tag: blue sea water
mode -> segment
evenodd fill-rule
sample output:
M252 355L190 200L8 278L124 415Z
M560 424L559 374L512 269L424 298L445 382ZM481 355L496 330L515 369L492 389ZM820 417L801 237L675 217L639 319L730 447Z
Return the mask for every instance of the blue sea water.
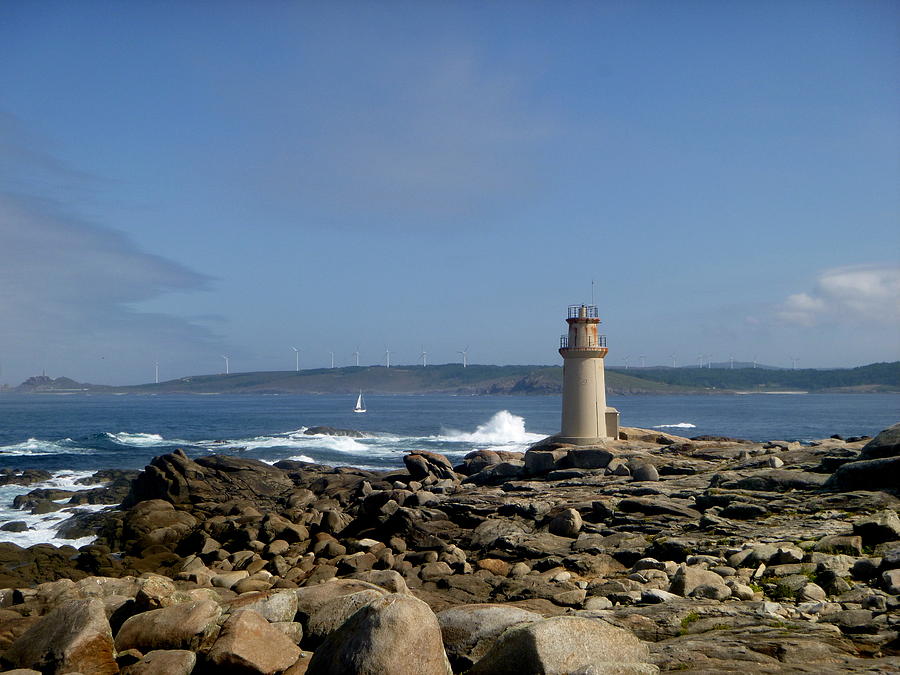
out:
M367 414L353 414L354 397L283 395L226 396L0 395L0 468L36 468L54 472L52 485L78 489L77 479L103 468L142 469L153 457L182 447L191 457L223 452L272 462L291 459L382 469L400 467L406 451L423 449L441 452L456 460L476 448L519 450L559 429L560 396L454 396L444 395L366 396ZM686 437L704 434L725 435L760 441L777 439L806 441L838 433L845 436L873 434L900 420L900 396L888 394L832 394L798 395L752 394L748 395L611 397L608 403L620 409L622 425L660 429ZM38 518L9 509L13 496L47 484L0 487L0 524L11 519L26 520L33 529L22 533L0 532L0 540L25 544L53 540L53 529L69 513L59 512ZM365 431L367 438L354 438L304 434L304 429L321 425Z

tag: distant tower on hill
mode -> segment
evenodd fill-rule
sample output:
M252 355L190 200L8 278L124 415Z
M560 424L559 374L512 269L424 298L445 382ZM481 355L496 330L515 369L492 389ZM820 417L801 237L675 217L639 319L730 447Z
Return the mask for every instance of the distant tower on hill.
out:
M606 406L604 359L608 352L605 335L598 335L599 318L596 305L581 305L568 306L568 334L561 337L559 352L564 361L561 433L557 435L556 440L577 445L589 445L607 438L618 438L618 411Z

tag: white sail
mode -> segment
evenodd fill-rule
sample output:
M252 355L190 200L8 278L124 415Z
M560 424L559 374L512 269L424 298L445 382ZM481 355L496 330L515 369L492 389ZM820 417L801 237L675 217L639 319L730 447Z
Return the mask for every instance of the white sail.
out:
M362 393L360 392L353 411L357 413L362 413L366 412L365 404L363 398Z

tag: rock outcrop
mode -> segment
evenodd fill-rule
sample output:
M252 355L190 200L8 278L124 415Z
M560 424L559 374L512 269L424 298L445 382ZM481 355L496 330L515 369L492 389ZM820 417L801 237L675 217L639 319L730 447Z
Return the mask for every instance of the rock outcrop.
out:
M336 630L331 633L314 655L307 670L308 675L380 675L386 673L397 675L453 675L442 644L440 627L434 614L426 603L406 595L391 594L373 601L355 613Z
M870 672L892 668L900 654L900 481L891 479L897 456L897 426L871 439L822 439L806 445L785 442L755 443L724 438L688 439L628 428L624 439L586 448L546 443L523 454L474 451L455 467L443 456L423 451L409 453L402 469L385 473L283 460L274 466L224 455L190 459L181 451L157 458L136 478L122 507L98 515L98 540L82 548L0 544L0 661L4 666L46 672L201 673L409 673L652 672L658 669L704 672ZM53 496L36 493L20 503L27 508Z

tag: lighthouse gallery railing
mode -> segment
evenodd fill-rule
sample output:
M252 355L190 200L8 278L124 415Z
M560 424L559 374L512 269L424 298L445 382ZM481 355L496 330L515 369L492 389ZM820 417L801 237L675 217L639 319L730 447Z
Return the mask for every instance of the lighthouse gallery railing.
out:
M572 348L607 348L607 340L605 335L598 335L595 340L591 335L587 339L587 344L577 345L571 345ZM560 338L560 348L570 348L569 339L568 335L562 335Z

